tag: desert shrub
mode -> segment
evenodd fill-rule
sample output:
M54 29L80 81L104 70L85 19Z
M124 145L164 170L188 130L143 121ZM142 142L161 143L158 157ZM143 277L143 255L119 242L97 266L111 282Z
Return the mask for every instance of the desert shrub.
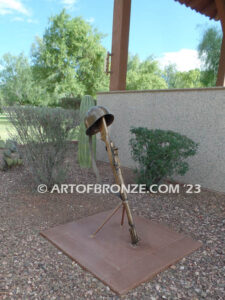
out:
M136 172L137 176L137 180L139 184L144 184L148 187L153 184L159 184L164 179L176 174L183 175L189 170L189 166L185 159L196 154L198 145L193 141L185 136L175 132L156 129L157 130L150 130L146 128L138 127L140 128L131 128L132 135L130 140L131 152L132 157L137 164Z
M33 176L34 180L38 183L46 184L49 188L56 183L61 183L65 178L67 173L67 169L65 165L65 158L70 145L69 141L74 129L79 123L79 115L77 111L71 110L67 110L60 108L37 107L27 106L13 106L5 108L5 112L7 113L9 118L15 129L17 134L16 138L18 143L24 145L22 148L26 159L25 163Z

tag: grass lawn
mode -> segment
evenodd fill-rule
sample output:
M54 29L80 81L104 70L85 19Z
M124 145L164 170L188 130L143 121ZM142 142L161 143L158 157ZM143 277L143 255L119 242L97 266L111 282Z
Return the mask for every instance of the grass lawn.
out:
M0 114L0 139L6 140L6 139L10 138L8 131L13 132L13 128L11 124L8 120L6 116L2 114Z
M12 133L14 133L15 132L12 125L11 124L5 115L1 114L0 115L0 139L5 140L9 138L10 138L9 131ZM78 139L79 129L79 125L74 131L73 135L72 133L71 136L71 140L76 140Z

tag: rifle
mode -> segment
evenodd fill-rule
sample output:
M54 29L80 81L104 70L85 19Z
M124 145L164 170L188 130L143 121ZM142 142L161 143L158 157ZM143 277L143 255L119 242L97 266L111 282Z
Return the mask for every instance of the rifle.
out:
M139 241L135 227L131 211L128 201L127 194L124 188L125 185L124 182L120 166L120 163L118 153L118 148L114 146L113 142L110 139L108 131L108 127L112 122L114 118L110 120L109 116L113 116L104 108L99 106L95 106L90 109L85 119L85 124L87 128L86 133L90 135L97 133L95 132L100 132L102 141L105 142L106 148L108 155L109 160L114 176L116 183L120 188L120 198L122 202L120 203L106 219L103 223L95 232L92 236L93 238L119 209L123 205L122 214L121 225L123 225L125 213L126 213L128 221L130 235L131 237L131 244L136 245Z

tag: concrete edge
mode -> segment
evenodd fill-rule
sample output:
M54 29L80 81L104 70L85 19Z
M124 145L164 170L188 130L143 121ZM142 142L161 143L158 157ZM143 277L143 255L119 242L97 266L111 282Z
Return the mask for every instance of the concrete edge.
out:
M131 94L138 93L136 94L143 93L156 93L161 92L159 93L176 92L187 92L200 91L198 92L211 91L218 90L225 91L225 87L209 87L207 88L194 88L176 89L164 89L146 90L122 90L114 91L98 92L97 95L112 94Z

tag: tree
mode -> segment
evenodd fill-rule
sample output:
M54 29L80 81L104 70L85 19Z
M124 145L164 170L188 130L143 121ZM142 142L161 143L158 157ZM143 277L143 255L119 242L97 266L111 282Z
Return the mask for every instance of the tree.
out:
M169 89L176 88L177 88L177 77L176 75L178 71L177 72L176 65L174 64L170 64L168 65L164 68L164 72L163 76L167 84Z
M221 45L222 41L222 31L221 31L214 27L209 27L211 28L206 29L200 42L198 46L198 53L201 60L203 64L203 68L202 77L201 79L204 86L215 86L216 82L219 62Z
M183 72L177 72L176 77L176 88L181 88L179 89L186 88L197 88L202 87L201 76L201 71L198 69L195 69L191 70Z
M94 96L98 90L106 89L108 81L107 77L104 73L104 60L106 52L101 43L102 35L92 28L91 25L79 17L71 19L64 9L60 14L49 19L49 26L46 30L42 39L38 38L32 48L32 55L34 67L33 69L36 80L44 80L47 87L48 91L57 93L64 96L80 96L87 94Z
M145 61L141 62L137 54L134 56L129 58L127 72L127 90L134 90L157 89L166 89L167 85L165 81L162 77L162 73L158 66L158 62L153 60L151 57L147 58Z
M32 69L27 58L22 54L15 56L8 53L3 56L0 62L0 93L1 103L9 105L16 104L27 104L38 105L43 102L47 100L47 96L44 90L38 85L34 82L32 74Z
M165 81L167 82L168 86L168 88L180 88L178 89L187 88L193 88L202 87L201 76L201 72L199 69L195 69L187 71L182 72L177 70L175 65L172 64L165 67L164 72Z

